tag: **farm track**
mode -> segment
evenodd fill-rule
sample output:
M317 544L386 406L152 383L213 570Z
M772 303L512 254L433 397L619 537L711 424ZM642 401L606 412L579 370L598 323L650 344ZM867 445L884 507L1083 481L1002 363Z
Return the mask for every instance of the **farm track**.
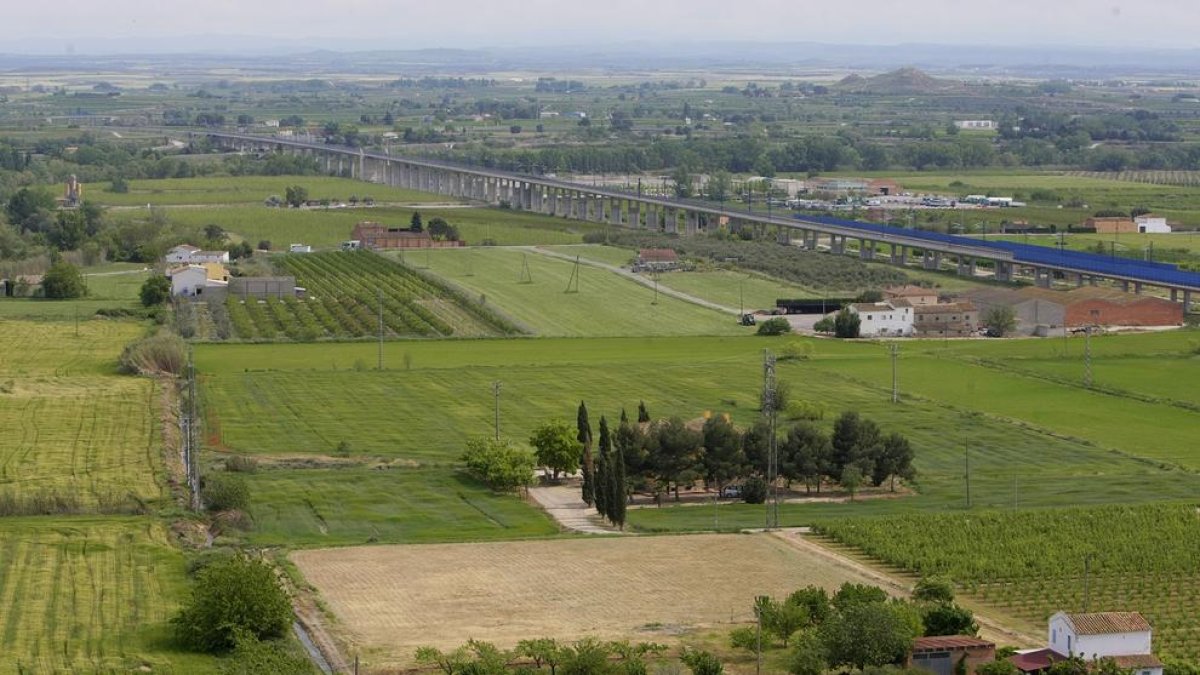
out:
M648 288L657 288L657 292L672 297L709 309L737 316L737 310L660 284L656 285L654 281L624 268L595 260L581 257L575 258L559 252L547 250L542 247L532 246L528 247L514 247L519 249L570 262L575 262L608 271L633 281Z

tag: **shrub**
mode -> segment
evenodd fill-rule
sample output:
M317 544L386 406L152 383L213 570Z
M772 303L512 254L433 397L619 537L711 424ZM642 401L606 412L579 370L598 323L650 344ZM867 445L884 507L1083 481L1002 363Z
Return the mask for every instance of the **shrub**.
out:
M681 661L691 670L694 675L721 675L723 672L723 664L711 653L706 651L689 649L685 649L681 656Z
M268 240L260 240L257 245L257 249L263 251L269 251L271 248L271 242Z
M218 671L223 675L287 675L316 672L308 658L299 647L280 640L262 641L243 631L239 631L235 636L235 648L229 658L222 661Z
M742 498L745 503L750 504L763 504L766 500L768 492L768 486L765 480L760 477L755 476L747 479L742 485Z
M243 478L226 473L218 473L207 477L202 492L208 510L216 512L234 510L245 510L249 505L250 497L249 488Z
M199 552L189 557L186 563L186 572L189 577L196 577L201 571L214 564L226 562L233 558L236 554L232 549L226 548L211 548Z
M844 308L837 313L834 320L834 331L837 338L858 338L860 334L861 320L857 314L849 310Z
M517 446L507 439L474 438L467 441L467 449L462 458L471 473L497 491L508 491L527 485L532 478L537 460L531 451Z
M225 459L225 469L229 472L254 473L258 470L258 462L255 458L243 456L233 456Z
M250 635L259 640L283 637L291 622L291 605L272 568L264 562L237 555L229 560L211 563L198 573L190 601L173 620L176 637L182 645L194 650L212 653L228 651L236 646L238 640Z
M815 332L827 333L831 333L835 331L835 321L834 317L826 316L815 323L813 327Z
M757 329L757 335L768 336L776 336L785 334L791 332L791 326L787 319L783 317L775 317L762 322Z
M152 275L143 284L140 291L140 298L142 305L148 307L161 305L169 299L171 291L171 281L166 276Z
M749 651L756 651L758 647L759 639L758 631L754 627L744 626L733 630L730 635L730 646L736 649L741 649Z
M124 372L138 374L152 374L165 373L177 375L183 372L186 362L186 345L179 336L168 333L164 333L129 343L123 350L119 358L120 367Z
M76 266L64 261L60 261L53 264L44 276L42 284L45 297L55 299L79 298L86 294L86 288L82 274Z

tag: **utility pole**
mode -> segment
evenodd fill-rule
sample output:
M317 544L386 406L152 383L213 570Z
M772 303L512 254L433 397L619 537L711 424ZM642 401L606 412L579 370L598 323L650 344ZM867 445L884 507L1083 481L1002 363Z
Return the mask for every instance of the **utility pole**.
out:
M500 403L501 381L493 381L492 386L494 401L494 435L496 440L499 440L500 436Z
M1087 612L1089 607L1090 595L1090 562L1094 555L1092 552L1084 555L1084 583L1083 612Z
M964 456L965 478L965 488L966 504L967 510L971 508L970 475L969 452L969 440L964 436Z
M1092 370L1092 357L1090 345L1090 338L1092 331L1092 327L1088 325L1085 329L1084 371L1084 383L1085 387L1090 389L1093 383Z
M383 367L383 338L384 328L383 305L383 297L382 290L377 287L378 306L379 310L378 325L378 339L377 362L377 369L382 371Z
M891 359L892 377L892 395L891 399L892 403L898 403L898 381L897 360L899 348L899 344L892 341L889 345L889 350Z
M769 434L768 453L767 481L770 494L766 504L766 529L772 529L778 526L778 494L776 486L778 475L778 453L776 433L778 399L775 368L776 360L770 350L764 350L764 375L763 408L768 417Z

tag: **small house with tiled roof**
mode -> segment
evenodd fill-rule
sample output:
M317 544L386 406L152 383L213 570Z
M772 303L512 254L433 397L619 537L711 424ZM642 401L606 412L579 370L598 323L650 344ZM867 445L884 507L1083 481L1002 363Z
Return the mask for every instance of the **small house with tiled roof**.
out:
M1103 659L1111 659L1121 668L1135 675L1162 675L1163 663L1152 653L1152 626L1139 612L1120 612L1070 613L1059 611L1049 619L1047 648L1015 654L1010 660L1024 673L1042 672L1053 663L1075 655L1091 663Z

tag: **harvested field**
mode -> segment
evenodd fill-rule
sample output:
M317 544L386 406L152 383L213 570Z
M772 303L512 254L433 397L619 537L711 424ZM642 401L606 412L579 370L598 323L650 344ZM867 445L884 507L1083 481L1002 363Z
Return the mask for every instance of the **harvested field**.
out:
M763 594L781 596L810 583L833 589L846 581L870 582L857 572L805 552L770 534L642 537L466 544L364 547L300 551L291 556L348 632L344 637L362 651L371 667L409 663L417 646L425 645L452 648L472 637L512 648L521 639L547 636L573 640L584 636L669 641L670 636L706 625L749 620L753 597Z

